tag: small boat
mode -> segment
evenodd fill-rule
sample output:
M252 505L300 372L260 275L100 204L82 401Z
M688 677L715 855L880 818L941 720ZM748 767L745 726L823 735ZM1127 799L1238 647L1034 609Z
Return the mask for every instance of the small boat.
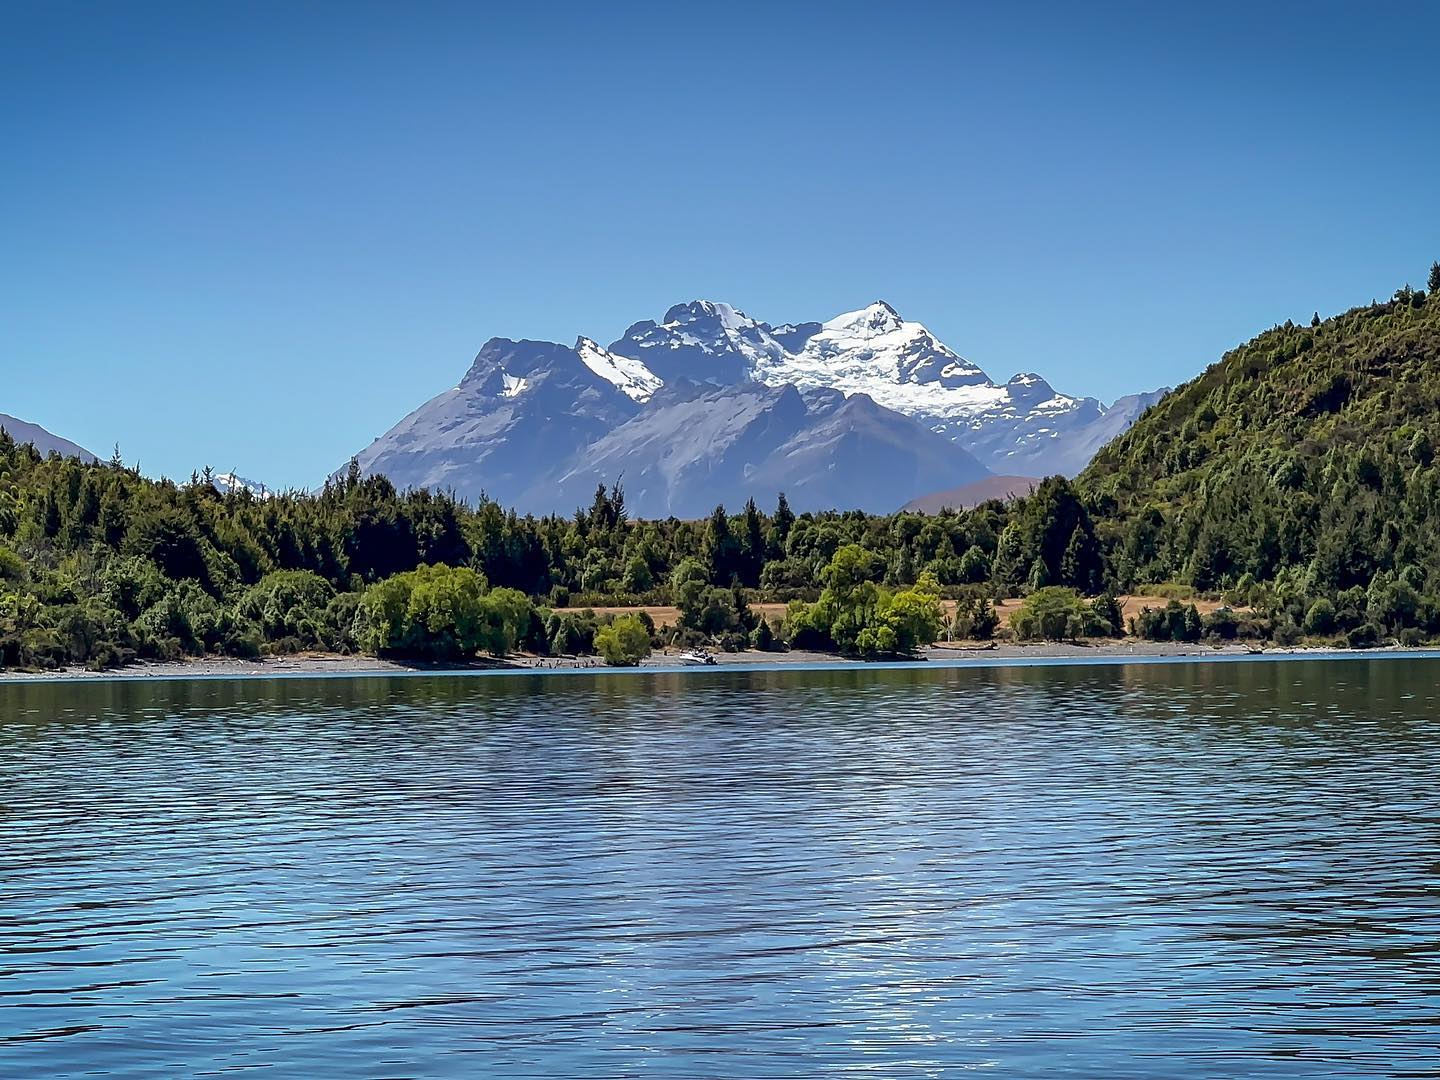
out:
M678 654L677 659L683 663L704 666L714 666L717 662L714 656L701 650L690 650Z

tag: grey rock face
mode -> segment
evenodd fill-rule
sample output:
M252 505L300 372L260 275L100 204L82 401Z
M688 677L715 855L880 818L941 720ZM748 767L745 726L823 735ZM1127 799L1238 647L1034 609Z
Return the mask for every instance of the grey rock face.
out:
M539 473L619 426L639 410L640 404L586 366L575 349L552 343L498 339L487 341L459 385L426 402L356 456L362 472L386 474L398 488L429 487L474 499L483 494L510 505L531 490Z
M880 407L861 394L848 398L836 391L799 391L792 386L772 387L751 383L721 388L681 382L665 387L641 412L584 450L558 475L540 482L522 501L559 513L588 501L598 484L622 480L631 512L642 517L700 517L720 503L735 507L752 497L768 506L783 491L796 511L846 507L880 511L893 508L896 489L916 492L967 483L987 474L979 463L912 419Z

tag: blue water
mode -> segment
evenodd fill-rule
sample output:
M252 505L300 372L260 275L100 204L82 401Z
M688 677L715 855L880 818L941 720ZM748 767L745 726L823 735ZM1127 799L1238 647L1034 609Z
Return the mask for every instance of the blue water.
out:
M1387 661L744 672L569 677L0 684L0 1076L196 1076L263 1069L273 1076L771 1077L952 1075L973 1067L1003 1077L1418 1077L1440 1070L1440 728L1433 661Z

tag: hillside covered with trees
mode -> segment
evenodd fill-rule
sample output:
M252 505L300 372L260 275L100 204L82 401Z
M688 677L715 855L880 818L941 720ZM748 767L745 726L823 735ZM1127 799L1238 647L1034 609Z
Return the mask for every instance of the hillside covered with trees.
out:
M1440 264L1431 268L1428 292L1402 287L1392 298L1302 326L1286 323L1261 334L1164 398L1126 433L1103 448L1077 483L1094 516L1111 582L1120 589L1144 582L1179 580L1202 590L1222 590L1267 608L1280 624L1318 633L1351 632L1357 641L1388 635L1417 637L1440 630L1440 407Z
M222 492L206 473L184 484L149 479L123 464L43 455L0 432L0 667L110 666L139 658L316 650L357 651L445 660L521 649L542 655L602 653L616 662L633 662L653 645L711 643L725 648L802 646L866 656L907 655L942 634L981 638L997 631L994 598L1025 596L1025 606L1000 630L1028 639L1137 633L1157 640L1249 636L1359 644L1440 634L1440 266L1424 292L1403 288L1389 301L1261 334L1164 399L1100 454L1076 483L1052 476L1026 498L938 514L793 513L787 504L715 511L705 520L632 521L620 486L602 487L572 516L522 517L486 499L473 506L439 492L399 492L385 478L349 474L320 491L263 498L241 488ZM664 635L645 616L597 617L584 607L675 604L680 624ZM1166 598L1124 626L1113 594L1135 590ZM1175 597L1222 596L1230 606L1205 617ZM767 622L752 609L759 600L790 604L786 618Z

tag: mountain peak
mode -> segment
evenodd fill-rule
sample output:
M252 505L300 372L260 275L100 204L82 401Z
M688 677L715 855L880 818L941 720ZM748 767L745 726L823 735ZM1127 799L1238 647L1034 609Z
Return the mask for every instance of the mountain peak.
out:
M1021 372L1013 375L1006 385L1012 387L1043 387L1049 390L1049 383L1041 376L1032 372Z
M662 325L684 324L707 318L717 319L725 329L740 329L757 324L743 312L727 303L699 299L672 306L666 311L662 321Z
M899 329L904 325L904 321L896 310L884 300L877 300L863 308L842 314L823 324L826 330L865 334L870 336L892 332Z

